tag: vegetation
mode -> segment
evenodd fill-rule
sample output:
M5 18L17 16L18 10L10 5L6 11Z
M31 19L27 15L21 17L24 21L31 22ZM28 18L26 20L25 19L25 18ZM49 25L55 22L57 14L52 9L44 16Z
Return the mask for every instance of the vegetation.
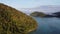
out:
M34 12L29 15L37 17L43 17L47 15L42 12Z
M45 18L48 17L46 18L50 17L48 18L52 17L56 17L53 15L46 14L42 12L34 12L30 14L31 16L38 17L43 17Z
M17 10L13 8L8 6L1 3L0 4L0 34L24 34L34 30L37 28L37 24L35 20L31 17L25 14L20 11Z

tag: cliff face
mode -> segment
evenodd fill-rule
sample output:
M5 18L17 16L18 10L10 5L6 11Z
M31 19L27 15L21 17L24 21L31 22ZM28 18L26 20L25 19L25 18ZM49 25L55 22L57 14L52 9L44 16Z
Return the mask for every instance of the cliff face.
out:
M17 10L13 8L8 6L1 3L0 4L0 34L24 34L30 31L32 31L36 29L37 25L36 21L32 18L29 16L25 14L20 11Z

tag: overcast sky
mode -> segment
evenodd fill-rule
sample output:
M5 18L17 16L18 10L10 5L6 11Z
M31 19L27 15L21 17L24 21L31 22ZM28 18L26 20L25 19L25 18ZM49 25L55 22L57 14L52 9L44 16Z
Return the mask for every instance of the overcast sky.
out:
M60 0L0 0L0 3L3 3L13 7L16 8L20 9L21 8L32 8L37 7L43 5L60 5Z

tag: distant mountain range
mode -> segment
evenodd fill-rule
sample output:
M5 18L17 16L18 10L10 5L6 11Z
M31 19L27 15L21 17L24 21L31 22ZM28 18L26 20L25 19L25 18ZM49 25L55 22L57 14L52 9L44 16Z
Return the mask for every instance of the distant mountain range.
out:
M56 12L51 14L51 15L43 13L44 12L33 12L29 15L35 17L50 17L48 18L52 17L56 17L60 18L60 12Z
M29 14L35 11L47 13L46 14L54 13L55 12L59 12L60 10L60 5L44 5L46 6L41 6L33 8L23 8L19 10L21 10L25 13Z

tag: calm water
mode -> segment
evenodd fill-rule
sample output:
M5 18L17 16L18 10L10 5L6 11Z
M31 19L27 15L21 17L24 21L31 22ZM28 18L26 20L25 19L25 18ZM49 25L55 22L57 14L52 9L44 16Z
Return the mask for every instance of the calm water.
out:
M35 18L38 23L38 27L36 31L29 33L32 34L60 34L60 18L41 18L35 17Z

